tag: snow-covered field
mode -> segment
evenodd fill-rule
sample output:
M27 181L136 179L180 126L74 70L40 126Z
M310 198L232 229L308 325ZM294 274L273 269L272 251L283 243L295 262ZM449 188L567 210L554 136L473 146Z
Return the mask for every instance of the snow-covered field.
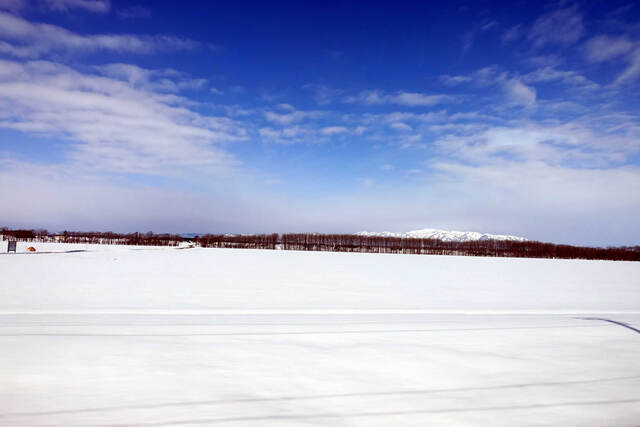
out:
M37 253L0 254L0 426L293 425L594 425L637 425L640 419L640 334L634 328L640 329L640 263L567 260L550 260L213 249L186 249L50 244L35 243ZM595 317L624 323L585 319Z

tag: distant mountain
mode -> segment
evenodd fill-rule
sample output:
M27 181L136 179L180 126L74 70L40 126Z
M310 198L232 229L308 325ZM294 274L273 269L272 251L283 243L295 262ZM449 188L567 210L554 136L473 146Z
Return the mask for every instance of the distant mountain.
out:
M355 234L365 236L397 237L404 238L438 239L443 241L460 242L482 240L498 240L521 241L529 240L523 237L507 235L497 235L474 232L450 231L435 229L424 229L405 232L378 232L362 231Z

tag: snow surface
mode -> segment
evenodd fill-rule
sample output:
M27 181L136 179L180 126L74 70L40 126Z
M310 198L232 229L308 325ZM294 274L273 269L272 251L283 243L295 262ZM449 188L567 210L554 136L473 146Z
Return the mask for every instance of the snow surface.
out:
M498 235L475 232L451 231L435 229L423 229L406 232L378 232L362 231L355 234L365 236L395 237L404 238L437 239L449 242L460 242L482 240L498 240L521 241L529 240L523 237L508 235Z
M640 327L640 262L520 259L191 248L187 249L52 244L46 249L35 243L37 253L0 254L0 426L294 425L505 425L636 425L640 417L640 334L632 329ZM627 326L587 318L621 321Z

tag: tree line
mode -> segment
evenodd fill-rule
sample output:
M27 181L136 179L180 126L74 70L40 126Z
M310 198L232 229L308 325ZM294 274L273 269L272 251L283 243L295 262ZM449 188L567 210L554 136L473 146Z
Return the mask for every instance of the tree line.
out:
M407 238L342 234L299 233L238 235L239 234L209 234L188 238L173 234L156 234L152 232L143 233L85 232L64 231L63 233L53 234L44 229L17 229L13 230L3 227L0 232L4 239L53 242L161 246L176 246L185 241L192 241L198 246L210 248L274 249L306 251L352 252L402 254L447 255L497 257L544 258L640 261L640 246L624 247L586 247L530 241L484 240L457 242L444 241L436 239Z
M176 234L156 234L152 232L142 233L137 232L131 233L99 232L88 232L66 231L58 234L50 233L44 229L31 230L23 229L17 229L13 230L3 227L0 231L4 239L13 239L21 241L36 242L82 243L87 244L107 244L130 245L159 246L176 246L186 239Z
M345 234L289 233L283 234L237 235L210 234L195 237L194 242L203 247L294 250L305 251L357 252L376 253L447 255L506 257L586 259L640 261L640 246L628 247L585 247L530 241L483 240L460 242L444 241L437 239L404 238Z

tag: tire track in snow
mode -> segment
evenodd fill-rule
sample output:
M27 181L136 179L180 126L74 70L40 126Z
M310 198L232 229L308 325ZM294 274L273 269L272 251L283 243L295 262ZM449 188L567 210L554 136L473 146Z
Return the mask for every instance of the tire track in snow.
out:
M580 317L575 319L588 320L597 320L606 322L621 326L628 329L640 334L640 329L638 329L624 322L614 320L605 318L595 317Z

